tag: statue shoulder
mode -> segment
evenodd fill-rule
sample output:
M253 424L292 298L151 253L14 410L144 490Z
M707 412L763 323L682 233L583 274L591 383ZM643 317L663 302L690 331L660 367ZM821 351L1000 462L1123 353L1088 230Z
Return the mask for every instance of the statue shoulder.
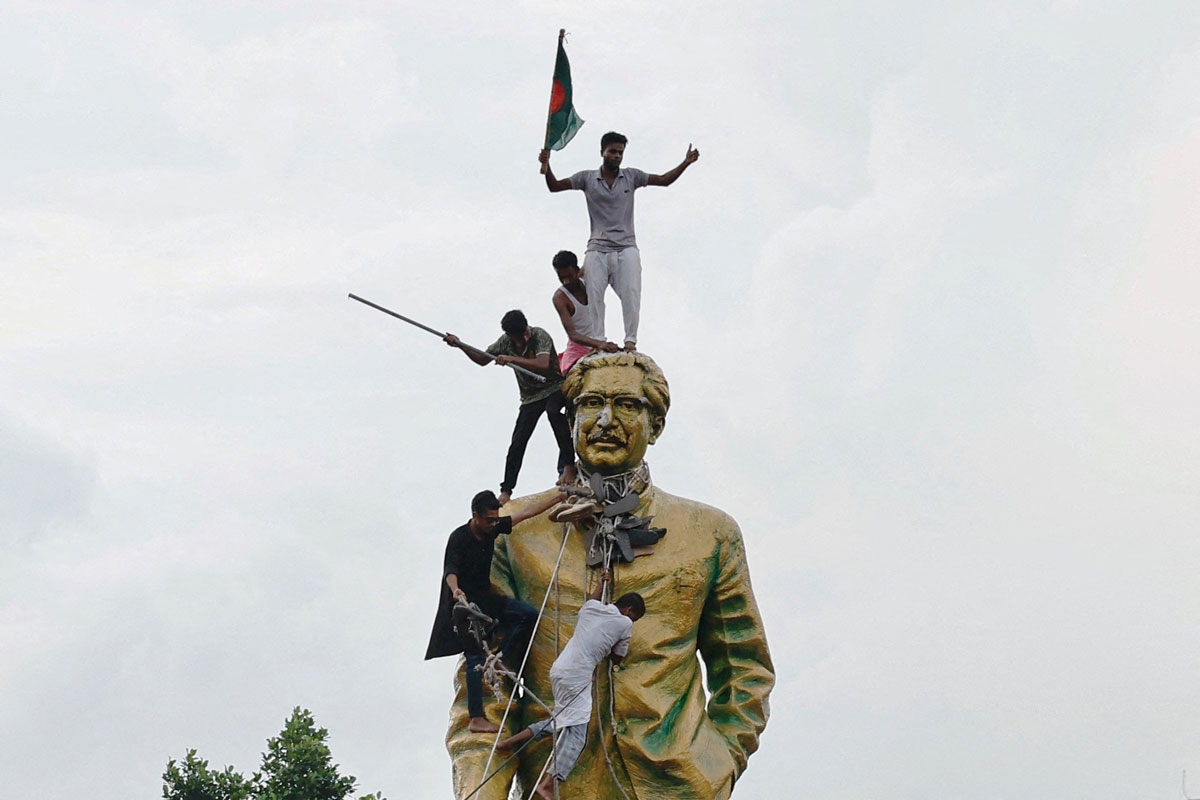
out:
M670 494L656 487L656 513L673 519L676 525L682 525L694 531L711 531L715 539L723 541L741 541L741 531L735 519L725 511L702 502Z

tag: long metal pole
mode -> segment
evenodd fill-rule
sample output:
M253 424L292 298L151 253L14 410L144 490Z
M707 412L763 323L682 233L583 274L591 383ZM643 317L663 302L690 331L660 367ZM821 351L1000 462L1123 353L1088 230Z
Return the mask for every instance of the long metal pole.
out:
M352 299L406 322L439 337L444 340L447 334L424 324L351 293L347 296ZM547 382L545 377L520 366L511 363L505 365L540 382ZM475 352L494 362L495 357L485 351L460 341L460 346Z

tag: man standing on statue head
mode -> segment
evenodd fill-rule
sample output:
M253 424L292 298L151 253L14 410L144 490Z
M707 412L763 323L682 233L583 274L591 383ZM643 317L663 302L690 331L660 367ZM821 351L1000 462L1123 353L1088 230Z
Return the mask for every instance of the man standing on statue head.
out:
M636 168L621 168L627 140L622 134L612 131L603 134L600 144L602 163L599 169L580 171L565 179L556 178L549 164L550 150L544 149L538 155L548 190L552 193L577 189L585 194L591 230L584 259L584 272L589 302L594 304L599 327L597 338L603 338L605 321L604 292L611 285L621 302L624 327L624 348L629 351L636 349L640 316L641 290L641 263L634 230L634 192L645 186L670 186L699 156L699 151L689 146L682 162L664 174L649 174Z

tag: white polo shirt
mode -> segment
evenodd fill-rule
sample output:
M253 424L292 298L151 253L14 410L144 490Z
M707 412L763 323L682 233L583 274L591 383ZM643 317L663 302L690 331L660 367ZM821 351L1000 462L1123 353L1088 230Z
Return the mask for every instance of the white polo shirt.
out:
M590 719L592 702L591 691L593 673L598 663L611 653L622 657L627 654L632 633L633 622L613 605L589 599L580 609L574 633L551 667L550 673L555 703L555 720L558 727L587 723Z
M570 176L571 188L585 193L592 231L587 246L588 251L610 252L636 246L633 216L634 206L634 191L648 184L649 175L642 170L631 168L620 168L611 188L603 178L600 169L581 171Z

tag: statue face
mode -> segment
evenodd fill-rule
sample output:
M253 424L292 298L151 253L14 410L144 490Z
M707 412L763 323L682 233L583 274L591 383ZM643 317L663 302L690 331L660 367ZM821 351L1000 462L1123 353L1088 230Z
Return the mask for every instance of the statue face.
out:
M592 369L585 374L579 395L575 401L575 446L581 462L590 469L605 474L614 474L633 469L641 463L648 445L653 443L660 428L653 416L642 389L643 371L637 366L605 366Z

